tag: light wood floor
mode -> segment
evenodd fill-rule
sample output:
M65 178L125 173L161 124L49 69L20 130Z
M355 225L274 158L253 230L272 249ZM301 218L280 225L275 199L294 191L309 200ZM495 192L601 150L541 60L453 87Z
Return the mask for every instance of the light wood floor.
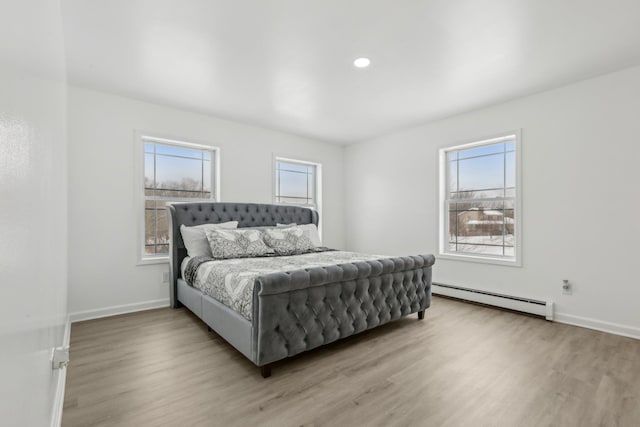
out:
M71 340L71 362L68 373L63 418L63 426L253 426L262 425L285 426L314 425L351 426L640 426L640 341L546 321L509 312L436 297L424 321L417 321L415 315L276 365L271 378L263 380L257 368L186 310L162 309L73 324Z

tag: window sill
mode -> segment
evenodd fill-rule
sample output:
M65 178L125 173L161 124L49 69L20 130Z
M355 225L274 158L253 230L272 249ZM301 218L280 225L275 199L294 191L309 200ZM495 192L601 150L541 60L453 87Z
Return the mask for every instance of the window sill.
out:
M138 260L136 264L138 266L149 265L164 264L168 264L169 262L169 256L165 256L167 257L159 257L143 258Z
M448 260L471 262L486 264L505 266L512 267L522 267L522 263L519 259L497 258L482 256L477 256L465 254L441 253L438 258Z

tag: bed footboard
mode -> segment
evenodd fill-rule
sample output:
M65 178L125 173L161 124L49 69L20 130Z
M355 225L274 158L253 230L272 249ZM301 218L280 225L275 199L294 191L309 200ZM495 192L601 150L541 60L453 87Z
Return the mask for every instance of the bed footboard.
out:
M254 342L254 360L257 365L262 366L344 338L417 312L422 312L429 307L431 299L431 268L435 261L434 255L420 255L313 268L287 273L274 273L257 278L253 296Z

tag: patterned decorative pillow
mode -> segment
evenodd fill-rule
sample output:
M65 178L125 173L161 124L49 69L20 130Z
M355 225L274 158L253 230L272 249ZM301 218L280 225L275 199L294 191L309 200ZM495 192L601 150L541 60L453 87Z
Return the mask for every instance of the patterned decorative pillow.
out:
M264 255L273 252L263 241L261 230L246 230L238 229L232 230L212 229L214 230L207 229L206 233L210 246L213 258L221 259L251 257Z
M270 247L279 255L284 255L295 254L315 248L313 243L300 227L295 226L293 227L270 229L264 230L264 242Z
M227 222L214 224L205 224L189 227L181 225L180 229L185 247L186 247L189 258L199 256L210 257L212 256L209 243L205 231L207 229L237 229L238 225L238 221L231 221Z
M300 227L303 231L305 236L306 236L313 242L314 246L318 247L322 246L322 242L320 238L318 229L315 224L305 224L297 225L296 223L284 224L277 223L276 226L278 228L290 228L296 226Z

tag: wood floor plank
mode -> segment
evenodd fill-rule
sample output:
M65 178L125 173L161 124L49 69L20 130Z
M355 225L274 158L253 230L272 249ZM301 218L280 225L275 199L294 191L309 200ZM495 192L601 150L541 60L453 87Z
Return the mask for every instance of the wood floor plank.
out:
M247 425L318 426L372 425L387 426L640 426L640 341L453 300L435 297L424 321L417 321L415 315L274 365L273 377L264 380L254 365L185 309L161 309L77 323L72 326L71 347L62 426L243 426Z

